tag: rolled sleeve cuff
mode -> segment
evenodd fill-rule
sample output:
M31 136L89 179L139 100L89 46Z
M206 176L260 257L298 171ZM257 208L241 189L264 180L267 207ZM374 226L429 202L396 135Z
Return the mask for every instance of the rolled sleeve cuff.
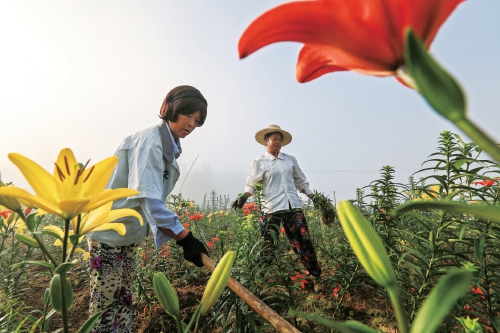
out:
M315 194L314 193L311 189L308 188L303 190L305 190L305 193L307 196L311 194Z
M160 225L156 225L151 227L154 236L155 242L156 247L161 247L163 243L168 242L171 238L171 237L164 233L158 228L160 227L164 227ZM177 235L185 229L179 222L178 224L173 227L169 226L164 226L167 228L173 231L175 235Z
M245 190L245 192L252 194L254 193L254 188L252 187L246 187Z
M184 227L180 224L178 216L167 208L162 200L151 198L146 198L141 201L141 206L148 218L149 225L155 239L155 243L156 247L160 247L164 243L170 240L172 238L159 229L160 227L171 230L176 235L183 231Z

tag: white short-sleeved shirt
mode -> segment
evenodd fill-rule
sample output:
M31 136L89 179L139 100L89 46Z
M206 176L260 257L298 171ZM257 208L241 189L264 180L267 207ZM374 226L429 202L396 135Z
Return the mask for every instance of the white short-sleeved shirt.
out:
M133 209L140 213L145 224L141 226L139 221L133 217L125 217L116 221L122 223L126 226L126 234L122 236L112 230L106 230L89 234L90 238L111 246L121 246L139 242L146 236L148 229L148 224L156 225L150 214L143 212L139 203L140 199L145 198L161 199L163 202L173 189L180 173L179 168L174 156L171 135L165 123L161 123L143 130L125 139L120 146L115 154L120 159L108 184L107 188L131 188L139 191L138 195L118 200L113 203L113 209L126 208ZM178 223L177 229L172 228L175 234L185 229Z
M268 152L266 153L253 161L250 167L250 176L247 177L245 191L253 194L254 190L254 186L258 183L262 184L265 204L264 207L266 214L291 208L302 208L302 204L298 195L297 191L305 191L306 196L314 192L309 188L309 184L304 174L300 168L295 157L281 152L280 151L277 158Z

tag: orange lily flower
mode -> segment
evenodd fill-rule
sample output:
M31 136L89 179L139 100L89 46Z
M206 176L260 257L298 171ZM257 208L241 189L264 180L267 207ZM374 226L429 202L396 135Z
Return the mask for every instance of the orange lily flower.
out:
M272 43L288 41L303 43L304 45L300 52L296 68L296 79L302 83L310 81L330 72L350 70L364 74L379 76L394 76L404 84L412 85L411 79L406 73L404 65L405 31L410 28L420 37L428 48L444 22L462 0L420 0L416 1L400 0L313 0L287 3L276 7L266 12L250 24L241 37L238 45L240 58L244 58L261 48Z

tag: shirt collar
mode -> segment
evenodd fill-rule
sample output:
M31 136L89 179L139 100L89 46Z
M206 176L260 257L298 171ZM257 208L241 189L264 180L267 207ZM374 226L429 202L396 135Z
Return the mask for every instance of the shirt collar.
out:
M181 155L182 151L181 143L179 138L175 139L174 139L170 129L167 122L165 122L165 127L166 127L169 134L173 150L173 153L176 159Z
M274 155L270 154L267 150L265 154L266 155L268 159L272 160L277 159L283 159L283 153L281 151L278 153L278 157L276 158Z

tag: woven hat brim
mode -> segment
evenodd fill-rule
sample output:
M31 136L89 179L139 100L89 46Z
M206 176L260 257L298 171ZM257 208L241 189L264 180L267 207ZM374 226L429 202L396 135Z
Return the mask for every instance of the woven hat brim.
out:
M280 129L269 128L265 128L265 129L260 130L255 134L255 138L257 142L265 146L267 146L265 142L264 138L266 134L276 132L280 132L283 136L283 142L282 146L285 146L289 144L292 140L292 135L288 132L284 130Z

